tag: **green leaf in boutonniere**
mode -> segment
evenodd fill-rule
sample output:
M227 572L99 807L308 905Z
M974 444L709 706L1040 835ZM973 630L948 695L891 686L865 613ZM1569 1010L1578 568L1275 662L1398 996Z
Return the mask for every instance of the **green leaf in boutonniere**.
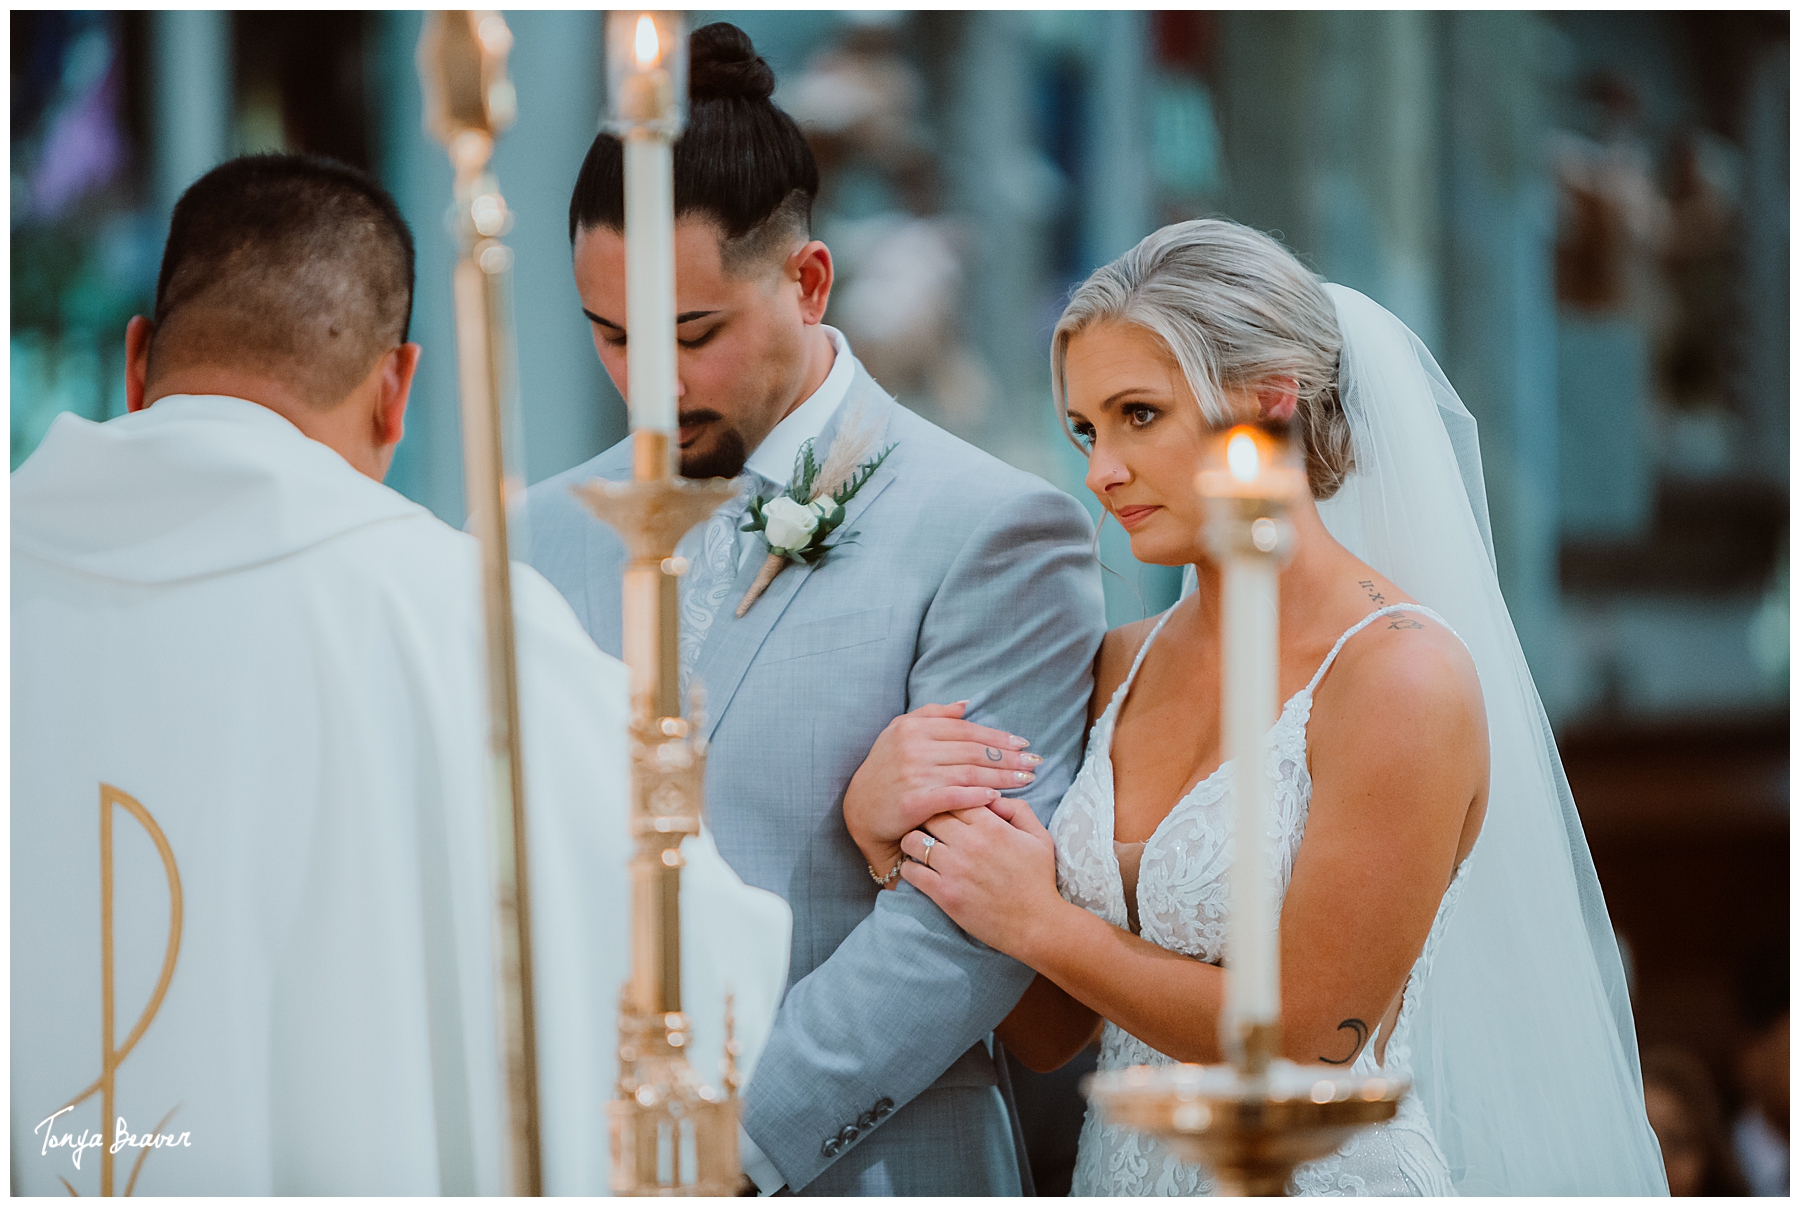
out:
M741 527L741 531L752 532L762 531L766 525L766 521L763 511L763 500L759 497L752 497L749 507L749 519Z
M890 444L877 456L858 466L848 479L832 491L832 497L841 504L846 503L856 494L892 452L896 445Z
M819 476L820 466L814 455L814 440L808 439L801 446L796 455L795 466L785 496L801 504L809 503L814 495L814 486Z

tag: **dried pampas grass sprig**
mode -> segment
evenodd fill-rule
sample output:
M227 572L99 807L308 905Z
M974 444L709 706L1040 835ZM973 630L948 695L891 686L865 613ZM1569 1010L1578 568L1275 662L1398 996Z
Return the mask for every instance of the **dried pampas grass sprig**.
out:
M847 417L833 442L816 480L809 501L834 494L852 479L861 463L865 460L879 435L872 426L866 424L866 409L859 405L856 411Z

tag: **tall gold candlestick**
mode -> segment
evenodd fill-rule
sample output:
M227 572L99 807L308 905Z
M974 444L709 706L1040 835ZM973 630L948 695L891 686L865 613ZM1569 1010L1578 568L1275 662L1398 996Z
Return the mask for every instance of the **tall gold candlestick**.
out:
M632 974L620 1009L619 1096L611 1105L612 1189L620 1195L734 1195L741 1177L737 1140L736 1074L728 1041L721 1088L704 1085L687 1058L690 1025L682 1009L679 900L682 841L701 830L706 746L697 703L684 718L679 697L678 581L687 566L674 552L679 538L734 496L733 486L719 479L693 483L675 475L676 379L671 145L681 129L686 90L686 42L678 13L613 13L608 24L610 130L623 139L626 204L627 388L633 431L633 479L627 482L589 481L573 489L586 505L619 533L627 552L621 625L631 687L632 829Z
M428 131L445 144L455 172L455 227L460 251L453 278L467 504L480 545L486 642L491 782L490 836L496 889L496 955L506 1100L508 1186L512 1195L537 1196L543 1193L525 794L506 502L522 484L508 469L508 431L515 395L513 337L509 307L511 251L499 240L511 223L507 207L488 166L496 138L514 119L515 96L504 67L512 36L499 14L489 11L450 11L427 14L418 52Z

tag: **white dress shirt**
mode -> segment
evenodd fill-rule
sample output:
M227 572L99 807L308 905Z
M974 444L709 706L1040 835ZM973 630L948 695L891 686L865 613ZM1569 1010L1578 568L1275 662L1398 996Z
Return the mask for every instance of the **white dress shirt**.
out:
M821 324L821 328L832 342L835 353L832 368L817 390L780 421L746 461L745 469L773 483L777 491L784 490L790 481L795 461L801 447L808 439L817 439L844 401L854 376L855 360L846 338L834 328ZM761 539L758 533L748 532L739 536L738 562L739 568ZM824 450L817 450L822 461Z

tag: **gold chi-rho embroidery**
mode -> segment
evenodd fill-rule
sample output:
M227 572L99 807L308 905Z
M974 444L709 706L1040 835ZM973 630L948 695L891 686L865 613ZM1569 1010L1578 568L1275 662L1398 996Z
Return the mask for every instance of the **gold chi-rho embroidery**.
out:
M103 1126L110 1132L115 1118L115 1074L155 1018L171 983L178 956L183 923L183 902L180 876L170 844L151 814L132 796L104 782L100 786L100 888L102 1023L102 1057L100 1077L65 1104L63 1111L74 1107L97 1093L101 1094ZM124 809L139 822L154 843L165 869L170 897L169 931L160 974L150 1000L122 1044L115 1047L113 820L115 807ZM100 1146L101 1195L110 1197L114 1192L114 1155L109 1141ZM124 1192L129 1197L151 1147L143 1147L134 1163ZM172 1108L156 1126L154 1134L160 1135L176 1108ZM64 1180L65 1187L73 1194L75 1189Z

